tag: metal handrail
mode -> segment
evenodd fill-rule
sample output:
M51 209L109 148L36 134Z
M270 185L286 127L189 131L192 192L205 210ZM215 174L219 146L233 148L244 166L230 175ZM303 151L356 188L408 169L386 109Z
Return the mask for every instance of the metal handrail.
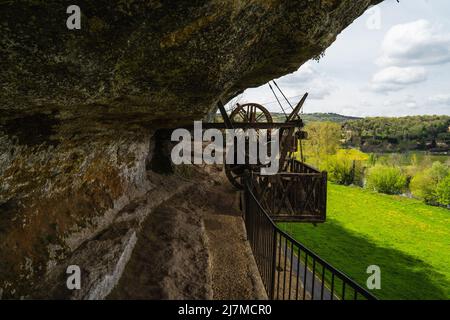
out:
M315 299L314 291L315 281L321 281L321 287L320 298L324 299L325 277L326 270L330 271L332 278L331 290L328 294L331 299L339 298L333 289L335 278L342 280L342 299L345 299L345 290L346 286L352 287L355 301L359 295L368 300L376 300L376 297L353 280L347 275L330 264L277 226L268 213L261 205L253 192L250 183L250 179L245 178L245 218L247 233L260 273L264 273L263 281L270 298L274 299L276 298L280 299L280 272L277 268L277 261L280 268L281 254L284 248L284 274L283 293L282 298L285 299L286 285L286 274L287 258L288 248L291 256L290 261L290 273L288 297L291 298L292 273L293 268L297 268L296 288L295 296L298 298L299 294L299 270L301 269L300 252L305 252L305 262L303 268L304 277L302 286L306 289L307 275L311 273L307 260L309 255L312 259L313 264L312 279L312 290L311 299ZM267 223L272 228L273 234L273 242L267 241L267 236L260 233L267 231ZM263 220L259 217L254 216L256 212L252 212L252 207L248 202L253 200L262 216ZM322 279L316 279L315 270L317 263L322 265ZM270 264L263 265L258 262L267 260L269 254L271 258ZM296 255L297 265L293 262L294 252L294 248L297 248L298 255ZM261 247L260 239L262 238L265 247ZM305 299L305 289L303 289L303 299ZM278 282L276 279L276 273L278 273ZM266 225L262 227L262 222ZM255 228L261 227L257 231Z

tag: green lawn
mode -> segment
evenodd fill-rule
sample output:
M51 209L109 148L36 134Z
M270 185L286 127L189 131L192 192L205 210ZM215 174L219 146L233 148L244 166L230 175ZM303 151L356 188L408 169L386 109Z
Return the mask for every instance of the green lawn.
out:
M397 196L382 195L359 188L328 184L328 195L327 222L315 227L308 224L288 223L280 224L284 229L305 245L313 250L330 263L344 272L365 287L367 277L366 270L369 265L378 265L381 269L381 290L373 290L374 294L381 299L450 299L450 210L428 206L418 201Z

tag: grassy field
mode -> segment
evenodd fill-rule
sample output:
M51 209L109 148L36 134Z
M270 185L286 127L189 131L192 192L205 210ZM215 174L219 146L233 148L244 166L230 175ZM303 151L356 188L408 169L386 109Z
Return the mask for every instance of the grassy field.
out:
M365 287L367 277L366 270L369 265L378 265L381 269L381 290L373 290L374 294L381 299L450 299L450 210L428 206L418 201L397 196L391 196L375 193L359 188L328 184L328 199L327 222L316 227L308 224L280 224L284 229L305 245L313 250L330 263L343 271L359 283Z

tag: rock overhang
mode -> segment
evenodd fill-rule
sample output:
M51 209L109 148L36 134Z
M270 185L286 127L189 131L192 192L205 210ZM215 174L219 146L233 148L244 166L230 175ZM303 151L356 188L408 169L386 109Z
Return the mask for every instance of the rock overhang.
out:
M178 119L183 122L203 117L220 98L225 100L249 87L255 87L272 79L297 70L301 64L318 55L332 43L340 32L371 5L381 0L327 0L296 1L266 0L234 1L225 0L205 1L100 1L77 1L82 13L80 30L68 30L66 25L68 1L20 1L3 3L0 11L1 29L1 109L8 111L10 116L33 113L53 114L60 120L92 119L92 125L126 122L133 124Z
M254 87L298 69L300 65L319 54L331 44L339 33L370 6L381 0L264 0L148 1L118 0L77 1L82 13L81 30L70 31L66 27L68 1L45 1L24 0L1 2L0 10L0 297L33 297L33 291L55 266L70 258L75 250L110 226L128 202L147 193L149 188L158 188L158 183L148 178L145 165L155 152L151 131L157 128L188 124L203 117L214 108L218 99L226 100L249 87Z

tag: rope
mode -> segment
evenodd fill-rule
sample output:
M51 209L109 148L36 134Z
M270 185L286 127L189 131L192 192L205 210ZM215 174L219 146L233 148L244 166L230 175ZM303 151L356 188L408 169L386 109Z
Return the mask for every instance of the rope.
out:
M285 96L283 92L279 87L278 85L275 81L274 79L273 82L284 98L287 102L293 111L294 109L292 105L289 101L287 97Z
M270 83L268 83L269 86L272 92L281 108L286 118L287 120L288 118L288 117L283 107L278 98L278 97L272 87Z
M260 103L263 105L274 104L278 102L275 100L271 100L273 101L268 101ZM305 94L300 94L302 95L298 95L289 97L287 98L289 99L293 100L292 99L301 97Z

